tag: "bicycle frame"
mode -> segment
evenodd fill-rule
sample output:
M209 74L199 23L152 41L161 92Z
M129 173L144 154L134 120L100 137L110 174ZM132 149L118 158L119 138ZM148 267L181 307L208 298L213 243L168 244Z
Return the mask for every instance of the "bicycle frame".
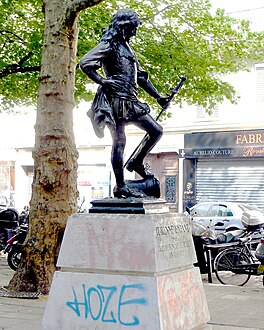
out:
M257 275L261 275L264 273L259 273L258 271L260 263L261 264L258 260L254 258L254 256L249 248L247 244L243 245L239 245L235 247L231 248L236 251L237 251L238 256L243 253L252 261L249 263L237 264L233 265L233 271L234 273L243 274Z
M223 284L233 284L242 286L247 283L251 276L252 275L259 276L263 275L263 286L264 284L264 274L263 265L260 261L255 258L254 254L250 248L251 244L251 238L249 233L247 237L240 239L238 242L229 244L229 247L228 247L222 251L216 256L214 266L217 279Z

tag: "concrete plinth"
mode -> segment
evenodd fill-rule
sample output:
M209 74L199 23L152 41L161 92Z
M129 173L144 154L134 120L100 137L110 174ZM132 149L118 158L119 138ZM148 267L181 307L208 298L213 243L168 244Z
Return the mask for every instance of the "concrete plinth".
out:
M158 330L191 329L204 324L209 320L209 314L199 270L192 266L196 259L191 233L191 227L188 218L183 215L169 213L155 214L87 214L75 215L69 218L63 240L57 264L62 269L55 273L43 321L43 329L48 330L61 329L65 330L96 329L125 329L129 328L138 329Z

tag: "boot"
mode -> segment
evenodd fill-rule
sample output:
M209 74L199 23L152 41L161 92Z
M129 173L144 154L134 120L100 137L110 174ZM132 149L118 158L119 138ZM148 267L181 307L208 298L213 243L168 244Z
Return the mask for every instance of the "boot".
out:
M127 186L128 185L124 185L121 187L115 186L114 190L113 191L114 197L119 198L127 198L131 197L138 198L142 198L144 195L142 193L130 190Z
M141 163L137 162L138 161L134 158L131 158L127 164L126 167L127 170L131 172L134 171L139 174L142 178L154 177L154 174L148 171L145 166Z

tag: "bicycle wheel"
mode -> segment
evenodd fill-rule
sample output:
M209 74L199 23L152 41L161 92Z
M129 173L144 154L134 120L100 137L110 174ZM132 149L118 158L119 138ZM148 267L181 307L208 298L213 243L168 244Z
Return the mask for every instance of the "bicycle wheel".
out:
M220 283L227 285L235 285L242 286L247 283L250 278L251 274L251 268L250 266L251 262L249 257L240 249L226 249L217 255L214 263L214 267L216 276Z

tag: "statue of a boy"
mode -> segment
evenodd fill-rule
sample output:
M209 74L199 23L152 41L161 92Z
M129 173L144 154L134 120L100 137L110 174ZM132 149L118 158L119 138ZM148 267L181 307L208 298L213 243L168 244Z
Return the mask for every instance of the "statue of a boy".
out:
M143 164L143 160L161 138L163 132L162 127L149 115L150 109L148 105L138 100L138 86L144 89L150 96L154 97L162 107L168 102L168 98L160 95L148 78L147 72L143 71L138 62L136 57L129 44L131 37L135 36L137 29L141 23L139 16L131 10L127 9L118 10L118 11L113 16L108 29L104 30L100 43L83 57L80 62L80 67L85 74L96 83L100 85L91 108L88 114L92 121L95 132L98 137L103 137L103 131L106 124L110 130L113 142L111 158L112 165L116 180L116 185L113 192L115 197L121 198L134 197L139 197L139 195L128 188L124 179L124 164L123 155L126 142L125 129L125 125L132 123L147 133L148 137L129 161L126 166L127 170L136 172L143 178L154 175L147 171ZM104 70L105 78L96 71L100 68Z

